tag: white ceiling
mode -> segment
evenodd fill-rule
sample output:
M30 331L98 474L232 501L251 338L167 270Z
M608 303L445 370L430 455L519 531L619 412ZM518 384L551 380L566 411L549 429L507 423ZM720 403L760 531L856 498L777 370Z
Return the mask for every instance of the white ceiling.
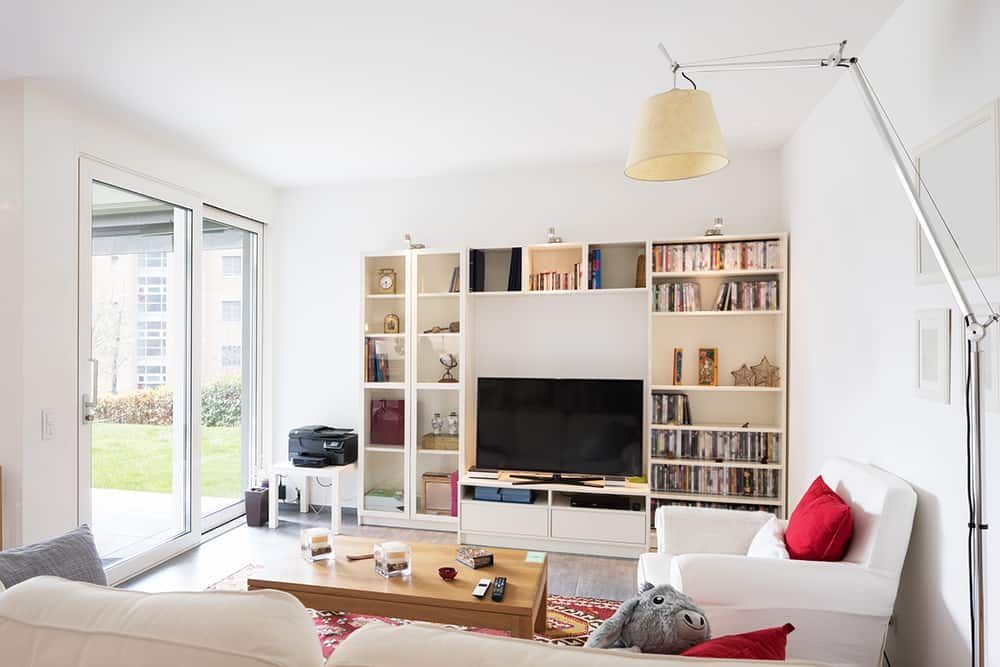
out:
M678 60L693 60L848 39L856 54L901 0L808 1L804 0L509 0L503 3L460 0L341 2L330 0L174 0L165 3L128 0L0 0L0 73L41 78L199 146L210 155L279 186L401 177L516 163L624 158L638 107L643 97L670 87L671 77L655 45L662 40ZM807 71L701 75L695 80L712 94L731 149L778 148L833 83L839 73Z

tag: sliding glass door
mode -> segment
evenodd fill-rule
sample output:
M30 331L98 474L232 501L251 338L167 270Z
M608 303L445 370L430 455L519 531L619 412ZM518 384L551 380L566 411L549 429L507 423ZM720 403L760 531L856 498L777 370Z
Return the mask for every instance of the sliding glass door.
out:
M244 514L242 491L249 486L258 458L261 412L259 402L260 250L261 224L203 206L192 194L84 158L80 162L80 357L79 520L92 526L100 556L112 581L120 581L199 543L203 533Z
M201 270L201 471L201 507L204 531L244 514L243 492L251 483L251 472L257 468L259 433L258 377L259 355L259 247L262 225L226 212L206 207L202 233Z

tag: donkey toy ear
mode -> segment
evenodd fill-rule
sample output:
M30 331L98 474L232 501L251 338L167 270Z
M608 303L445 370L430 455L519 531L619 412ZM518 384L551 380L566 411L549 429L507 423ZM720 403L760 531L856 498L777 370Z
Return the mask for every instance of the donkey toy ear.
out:
M639 597L634 597L622 603L617 611L590 635L585 645L586 648L610 648L622 646L621 641L621 636L624 629L630 623L632 615L639 603Z
M653 584L649 582L643 582L643 583L640 590L640 594L644 593L656 587Z

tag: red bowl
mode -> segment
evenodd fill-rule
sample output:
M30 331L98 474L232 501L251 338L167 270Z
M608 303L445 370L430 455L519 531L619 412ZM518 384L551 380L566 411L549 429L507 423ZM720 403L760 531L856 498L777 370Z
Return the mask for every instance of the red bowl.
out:
M443 580L448 581L453 580L457 575L457 569L453 567L441 567L437 570L439 575Z

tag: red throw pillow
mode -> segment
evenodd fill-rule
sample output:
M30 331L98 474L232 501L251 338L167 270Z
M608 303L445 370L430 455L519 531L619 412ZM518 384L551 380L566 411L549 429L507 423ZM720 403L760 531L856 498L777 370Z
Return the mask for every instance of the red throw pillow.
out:
M791 559L822 561L841 561L844 557L853 533L853 520L850 507L828 486L820 476L815 479L793 512L788 523L785 535L786 545Z
M785 660L787 635L795 629L792 624L787 623L783 626L771 628L740 634L723 636L709 640L688 649L680 654L683 656L733 659Z

